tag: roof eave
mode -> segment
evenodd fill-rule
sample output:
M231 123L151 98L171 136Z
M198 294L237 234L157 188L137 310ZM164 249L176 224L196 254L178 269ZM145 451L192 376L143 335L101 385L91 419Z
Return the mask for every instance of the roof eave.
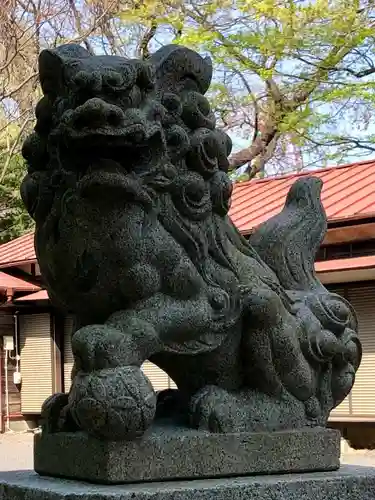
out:
M372 218L375 222L375 213L368 213L370 214L352 215L354 216L335 218L330 218L327 220L328 226L328 230L332 224L337 224L349 222L358 222L362 220L366 221L370 219L371 220ZM257 228L263 224L261 223L260 222L259 226L256 226L252 228L243 230L239 230L242 236L248 236L252 234Z
M38 263L36 258L34 259L29 259L25 260L8 262L4 263L0 263L0 269L4 269L10 267L15 267L23 265L32 264Z

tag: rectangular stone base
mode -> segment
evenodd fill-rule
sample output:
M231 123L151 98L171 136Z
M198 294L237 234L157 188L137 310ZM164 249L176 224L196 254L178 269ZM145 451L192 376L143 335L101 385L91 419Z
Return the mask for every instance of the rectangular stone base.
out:
M92 485L73 481L51 478L42 478L28 471L24 472L18 472L0 473L0 500L65 500L69 499L90 500L232 500L261 500L265 499L280 500L375 500L375 468L366 468L351 466L344 466L338 471L332 472L297 474L274 476L261 476L242 478L232 478L209 480L202 480L110 486Z
M152 429L140 441L130 442L106 442L97 440L82 433L65 433L49 434L43 433L35 436L34 451L34 467L37 474L74 479L105 484L115 484L167 480L223 477L296 472L336 470L339 466L340 448L340 434L337 430L318 428L266 433L213 434L206 432L189 429L158 426Z

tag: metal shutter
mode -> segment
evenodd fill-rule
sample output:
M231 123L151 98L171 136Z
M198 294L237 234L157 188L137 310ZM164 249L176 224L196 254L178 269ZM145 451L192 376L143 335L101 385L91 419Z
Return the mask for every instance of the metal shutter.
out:
M344 416L346 417L350 415L350 395L348 395L344 400L344 401L331 411L330 416L331 417L339 417Z
M370 416L375 417L375 316L375 285L368 286L348 288L347 293L347 297L355 309L357 313L359 325L359 335L362 345L363 353L362 362L356 376L356 380L351 394L352 412L353 416L358 417L366 417Z
M64 319L64 348L63 352L64 356L64 391L69 392L71 384L71 375L74 363L74 359L72 351L71 343L72 331L73 333L74 320L73 316L66 316Z
M142 370L149 379L152 384L155 391L158 391L170 388L176 388L176 386L170 377L162 370L158 367L152 363L147 360L142 366Z
M330 416L333 417L349 416L350 414L350 395L348 395L341 404L336 407L331 413ZM335 293L342 296L343 297L345 297L345 290L343 287L339 287L334 285L332 287L332 285L328 287L330 292Z
M52 348L53 343L51 336L50 316L47 312L46 314L19 315L19 331L22 381L21 392L21 413L40 414L42 404L53 392Z
M169 388L173 389L177 389L177 386L173 380L169 377Z

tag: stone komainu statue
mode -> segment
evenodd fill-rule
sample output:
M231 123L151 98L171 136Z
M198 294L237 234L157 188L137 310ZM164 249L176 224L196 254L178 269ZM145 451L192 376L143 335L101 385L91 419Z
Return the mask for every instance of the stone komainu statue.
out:
M187 48L173 45L163 47L146 61L128 60L114 56L93 56L80 46L68 45L42 52L38 63L43 96L37 106L35 131L26 141L22 150L29 169L20 189L26 207L36 222L35 246L44 282L54 304L77 318L72 342L75 364L70 394L56 394L45 402L43 412L45 432L82 430L102 439L133 439L143 434L156 418L168 419L172 423L218 432L278 430L325 424L330 411L349 394L362 356L355 313L348 302L324 288L314 273L314 256L326 232L326 217L320 201L321 181L312 177L301 177L291 188L283 211L258 228L248 241L241 237L228 217L232 186L227 173L231 142L226 134L215 128L215 118L205 97L212 77L212 63ZM178 391L156 395L140 367L148 359L167 372L178 385Z

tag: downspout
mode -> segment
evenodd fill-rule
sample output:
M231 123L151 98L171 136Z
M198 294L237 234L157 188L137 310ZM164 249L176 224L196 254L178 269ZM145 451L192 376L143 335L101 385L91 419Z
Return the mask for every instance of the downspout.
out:
M2 388L3 368L3 346L1 341L0 346L1 346L0 355L0 435L3 431L3 399Z
M15 342L15 352L16 358L15 356L16 362L16 373L15 371L16 378L20 373L20 357L18 349L19 349L19 343L18 334L19 336L18 327L18 316L19 312L17 311L16 311L13 316L14 320L14 324ZM14 379L15 384L19 384L21 380Z
M9 393L8 372L8 352L9 351L5 350L5 364L4 362L5 368L4 370L5 374L5 386L6 406L6 410L5 427L5 431L7 432L11 431L10 426L10 421L9 400Z
M16 360L16 370L14 374L14 381L13 379L14 384L20 383L20 369L19 371L20 357L18 351L18 310L13 314L14 326L14 345L15 357L11 357L10 352L6 351L7 360L9 356L10 359ZM11 432L10 423L10 414L9 395L8 391L7 402L7 417L6 424L8 432ZM6 380L8 385L8 373ZM7 361L6 366L7 368Z
M6 408L5 431L7 432L11 431L10 426L10 407L9 394L8 363L9 353L7 349L5 352L5 365L4 369L5 377L5 388ZM13 302L14 290L12 289L7 289L6 296L7 294L7 304L11 303Z

